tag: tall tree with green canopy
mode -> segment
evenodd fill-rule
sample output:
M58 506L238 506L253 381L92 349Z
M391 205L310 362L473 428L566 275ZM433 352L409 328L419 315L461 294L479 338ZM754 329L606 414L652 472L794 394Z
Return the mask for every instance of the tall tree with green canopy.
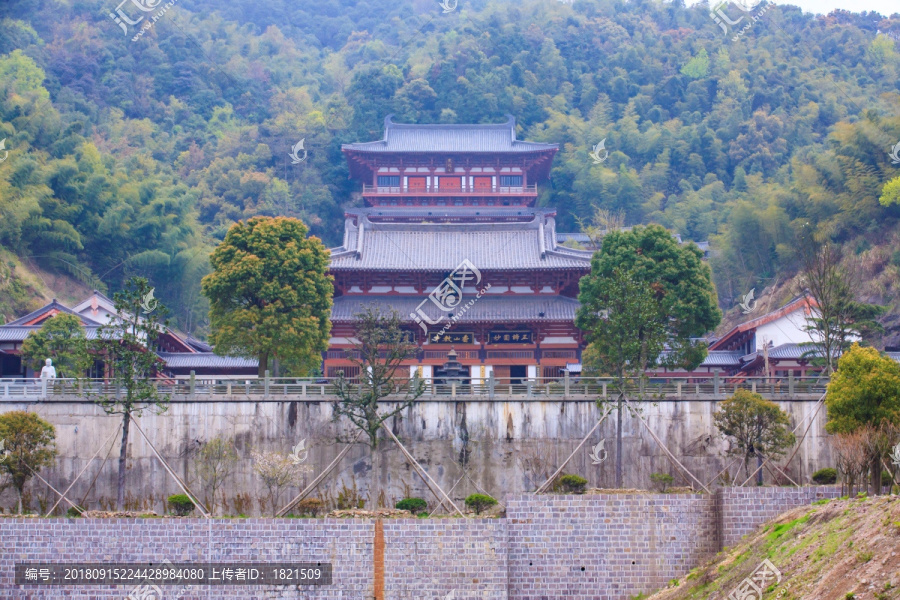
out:
M168 310L158 302L149 310L149 303L154 290L145 278L132 277L122 291L115 293L113 298L115 314L109 323L100 328L95 344L98 353L102 355L109 369L108 377L116 390L115 395L103 395L96 401L108 415L122 415L122 434L118 464L117 487L117 510L123 510L127 454L127 446L132 418L140 416L145 409L160 414L168 409L168 396L160 394L152 378L156 375L161 362L154 351L156 340L165 329Z
M612 231L603 238L602 247L592 258L590 273L581 280L579 299L581 304L576 321L577 327L592 333L601 321L600 315L609 308L609 289L606 283L617 269L638 283L644 284L653 294L654 321L664 324L667 331L665 363L693 371L706 357L706 344L693 343L692 339L711 331L719 324L722 315L717 303L709 267L702 260L702 253L695 244L679 245L670 232L657 224L644 227L635 227L629 231ZM648 356L642 370L654 366L660 357ZM614 344L621 341L610 340Z
M264 376L271 358L290 364L304 374L315 370L321 363L321 353L327 349L331 326L330 317L333 294L333 279L328 273L328 252L318 237L307 237L308 229L301 220L282 217L256 217L244 222L238 222L231 227L223 242L214 251L210 260L213 272L202 279L202 292L210 301L210 339L217 353L259 358L259 376Z
M900 425L900 364L872 348L866 348L855 344L838 360L838 367L829 384L825 401L828 415L826 431L833 434L852 433L866 426L880 427L887 425ZM873 488L880 490L881 456L871 456L871 473Z
M35 371L39 371L47 358L51 359L59 377L70 378L83 378L93 361L89 351L89 347L81 321L77 316L61 312L46 320L38 331L28 336L22 344L22 357Z
M18 513L22 513L24 488L28 480L42 467L52 465L57 455L55 444L55 429L51 424L43 420L34 413L25 411L11 411L0 415L0 472L6 472L18 494Z
M581 279L576 325L587 332L587 344L583 357L586 372L613 377L617 392L617 432L616 485L622 486L622 410L628 381L642 378L648 369L660 363L692 370L705 359L706 346L690 340L714 328L721 319L708 266L701 261L701 253L695 245L680 246L669 232L662 227L637 227L629 231L612 231L603 238L601 249L592 258L590 274Z

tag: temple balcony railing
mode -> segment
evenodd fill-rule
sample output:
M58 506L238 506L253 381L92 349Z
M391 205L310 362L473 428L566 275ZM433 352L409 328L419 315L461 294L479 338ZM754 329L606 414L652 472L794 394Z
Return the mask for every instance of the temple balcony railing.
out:
M419 400L443 400L498 401L509 400L560 401L615 400L619 392L616 382L610 378L592 378L570 375L557 378L495 377L455 379L451 380L437 376L425 379L425 393ZM624 388L627 398L634 401L724 400L739 390L747 390L772 400L818 400L825 392L829 380L818 377L730 377L725 375L704 373L691 377L655 377L641 381L628 381ZM153 384L161 394L173 401L235 401L242 400L291 401L333 401L337 399L334 389L337 378L297 378L255 377L244 375L222 376L193 375L153 379ZM0 403L89 401L125 396L124 388L109 380L97 379L7 380L0 380ZM404 393L393 393L382 401L389 402L401 399ZM397 390L402 390L408 380L397 380ZM358 381L350 379L351 385L356 385Z
M464 185L456 186L436 186L432 185L419 187L401 186L382 186L363 184L363 196L414 196L433 195L437 196L458 195L489 196L537 196L537 184L528 184L520 186L502 186L476 187Z

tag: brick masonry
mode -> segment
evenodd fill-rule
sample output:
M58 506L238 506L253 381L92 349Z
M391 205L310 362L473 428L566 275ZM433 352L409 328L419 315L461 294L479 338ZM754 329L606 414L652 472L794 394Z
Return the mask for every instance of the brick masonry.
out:
M712 495L615 494L582 496L512 496L506 499L506 519L394 519L382 521L383 559L379 559L375 521L358 519L108 519L0 519L0 600L87 600L126 599L134 586L93 586L58 588L13 585L13 564L28 561L128 563L156 561L189 562L281 562L326 561L334 565L334 585L302 588L212 586L208 589L189 589L179 596L180 587L163 587L163 600L260 600L289 599L416 600L621 600L665 586L672 578L681 577L724 545L732 545L756 527L787 509L839 494L837 487L723 489ZM383 560L383 580L376 586L376 565ZM382 584L383 594L375 596Z
M722 533L721 543L723 547L733 546L745 535L751 532L760 525L774 518L784 511L803 505L808 505L817 500L836 498L840 496L840 488L836 486L811 486L799 488L721 488L716 494L720 522L719 529Z
M515 497L510 499L507 514L510 544L509 572L511 596L518 599L564 598L573 600L626 598L665 586L672 578L681 576L718 549L714 498L695 495L633 495Z

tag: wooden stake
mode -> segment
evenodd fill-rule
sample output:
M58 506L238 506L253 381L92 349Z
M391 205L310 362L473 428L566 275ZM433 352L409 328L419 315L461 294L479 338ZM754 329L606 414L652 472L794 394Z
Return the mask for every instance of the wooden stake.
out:
M535 490L535 494L543 493L562 471L568 463L583 446L603 422L608 415L612 412L611 408L604 413L600 419L577 446L569 456L551 476L551 477Z
M106 444L116 436L121 428L121 422L113 433L104 443L85 465L76 477L70 484L53 506L44 517L49 517L57 507L62 499L66 497L67 494L84 473Z
M401 450L401 451L417 472L423 479L435 496L441 501L441 495L457 513L464 518L466 517L462 512L453 502L442 489L428 474L407 450L383 420L381 424ZM440 494L435 492L436 488Z
M623 397L623 401L631 408L634 413L649 432L651 436L674 464L678 466L685 473L702 487L707 493L711 493L709 489L699 480L685 467L681 464L655 434L640 414L631 404L627 399Z
M785 468L790 464L797 452L798 452L802 442L805 438L815 419L815 418L824 402L827 392L821 396L821 397L817 403L815 412L814 412L810 421L792 453L785 464ZM741 488L748 483L766 463L770 459L765 459L762 465L761 465L754 470L750 477L741 484ZM792 431L793 434L798 430L806 419L804 418Z
M138 431L151 448L156 457L162 464L164 468L175 480L183 492L200 511L205 518L211 518L211 515L188 488L187 486L169 466L146 435L138 424L136 418L132 417L132 421Z

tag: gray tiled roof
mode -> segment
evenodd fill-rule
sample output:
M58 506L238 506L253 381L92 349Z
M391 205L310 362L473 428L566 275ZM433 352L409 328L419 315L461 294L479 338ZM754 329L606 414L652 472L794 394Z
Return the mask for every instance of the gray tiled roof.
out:
M496 296L485 295L478 299L459 319L459 323L529 321L573 321L579 304L575 299L559 296L520 296L516 295ZM420 296L361 296L350 295L335 298L332 313L332 321L346 322L355 320L354 315L361 312L368 305L374 304L384 311L393 309L397 311L404 322L412 322L410 316L426 297ZM439 313L429 300L422 308L435 322ZM462 306L475 298L475 294L463 294ZM445 318L439 325L430 327L438 329L448 322Z
M555 215L557 211L550 209L540 209L520 206L512 207L477 206L450 207L436 206L411 206L407 207L399 206L374 207L348 210L346 214L359 215L364 215L368 217L393 217L414 218L420 221L428 220L430 218L446 218L463 217L469 219L480 217L493 217L530 219L539 213L544 214Z
M508 122L501 124L473 125L429 124L406 124L392 123L390 114L385 120L385 135L382 141L344 144L341 149L371 152L488 152L492 153L505 152L532 152L557 149L559 145L515 140L515 119L508 115Z
M769 349L768 353L769 359L796 359L817 357L824 356L824 353L820 347L809 344L797 344L792 343L788 344L783 344ZM762 350L757 350L756 354L762 357Z
M727 366L739 366L741 363L741 352L723 351L708 351L707 357L703 361L700 366L708 367Z
M0 341L22 341L30 334L40 330L41 326L29 326L25 327L5 325L0 327ZM84 327L86 339L96 339L99 326Z
M239 357L220 356L211 352L183 353L157 352L158 356L165 361L166 365L171 368L258 368L258 360Z
M100 323L77 313L71 309L61 304L54 298L50 303L24 316L9 322L4 325L0 325L0 328L5 327L11 327L20 326L31 321L45 313L52 310L57 310L80 318L85 325L92 326L98 326Z
M557 245L554 220L543 213L538 213L531 222L479 223L374 223L361 215L356 221L351 217L346 220L344 246L331 250L331 270L428 271L451 271L466 258L479 270L568 269L589 270L592 252L566 248Z

